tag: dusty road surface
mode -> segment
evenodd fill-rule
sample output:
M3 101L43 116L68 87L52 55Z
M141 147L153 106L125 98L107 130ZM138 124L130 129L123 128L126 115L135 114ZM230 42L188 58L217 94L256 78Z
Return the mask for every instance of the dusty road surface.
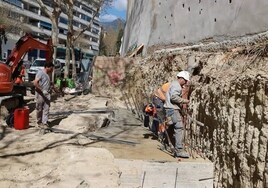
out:
M147 128L143 127L141 121L136 118L134 114L127 110L122 102L116 99L95 96L91 94L86 95L57 97L51 104L50 121L53 126L53 132L49 132L45 134L36 127L35 114L33 96L27 97L27 103L30 108L30 128L25 130L16 130L9 128L6 129L4 137L0 142L0 187L108 187L171 187L168 183L172 182L172 187L181 185L190 186L194 184L179 184L179 173L178 169L182 169L186 173L187 171L183 165L189 162L188 169L190 174L198 168L206 177L197 174L197 179L190 179L189 182L199 183L199 187L211 187L213 172L211 163L202 159L190 159L179 162L168 153L160 150L160 144ZM170 178L159 178L159 175L154 175L156 171L160 172L162 170L161 174ZM151 178L164 179L161 182L151 181ZM197 182L201 179L209 177L210 181Z

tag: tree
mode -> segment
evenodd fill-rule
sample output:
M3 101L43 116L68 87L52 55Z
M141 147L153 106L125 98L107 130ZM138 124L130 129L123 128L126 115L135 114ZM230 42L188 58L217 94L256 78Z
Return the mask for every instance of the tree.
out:
M107 54L110 56L112 56L116 54L116 44L118 32L111 28L110 27L107 31L107 34L105 35L104 42L106 46L107 50Z
M62 11L61 8L62 4L62 0L52 0L51 2L53 8L51 12L44 3L43 0L37 0L37 4L38 3L40 7L42 12L48 16L51 21L52 26L51 35L53 47L53 59L56 59L57 50L58 42L59 44L58 34L59 28L58 30L59 17ZM54 83L54 70L52 76L52 80Z
M73 26L73 17L74 1L76 0L55 0L51 1L53 9L52 11L49 11L45 5L43 0L37 0L42 12L44 12L50 19L52 23L52 42L54 46L54 52L53 56L54 60L56 57L56 53L58 42L58 22L61 12L64 12L68 17L68 30L66 42L66 61L64 73L64 78L67 78L69 74L70 57L70 53L72 53L72 57L73 69L72 77L76 76L75 64L74 45L77 40L81 37L86 30L90 30L93 24L94 18L99 14L100 10L100 9L105 10L106 7L110 6L113 0L83 0L83 2L89 5L93 5L95 8L92 19L90 21L87 26L76 32L74 31Z
M38 3L40 7L42 12L48 16L51 21L52 25L51 35L52 37L52 43L54 47L53 59L56 59L57 47L59 42L58 35L58 30L59 17L62 11L61 7L63 3L62 4L62 0L53 0L51 1L53 9L52 10L52 11L49 10L46 5L45 5L43 0L37 0L37 4Z
M2 43L4 42L6 45L7 39L4 26L2 25L0 25L0 60L2 60Z
M70 51L72 55L72 74L72 78L75 78L76 76L76 66L74 48L73 35L74 31L73 26L73 10L74 4L73 0L63 0L64 2L64 9L63 9L65 13L68 17L68 30L66 44L66 58L64 74L64 78L68 78L69 73L70 57Z
M104 41L104 37L105 35L103 30L102 29L100 36L100 40L99 51L99 55L107 56L107 49L106 45Z
M87 26L83 28L74 35L73 36L75 42L86 30L90 30L91 29L94 22L94 18L95 19L98 14L99 16L100 10L104 11L109 7L110 7L113 1L114 0L84 0L84 2L85 2L89 5L93 5L93 8L94 6L96 10L95 10L91 19Z
M123 28L121 28L118 33L116 44L116 52L119 53L121 45L121 40L123 36L124 32Z
M0 57L2 60L2 46L3 42L5 45L7 41L7 34L10 33L14 33L19 35L23 32L27 32L31 31L31 29L23 24L24 17L18 15L18 13L14 12L13 12L11 8L7 6L8 7L2 8L4 7L0 8Z
M75 61L74 48L74 44L82 35L86 30L91 30L92 26L97 15L99 15L101 9L104 11L106 8L110 6L113 1L114 0L83 0L84 4L91 5L96 9L93 11L93 15L89 23L83 28L77 31L74 31L73 26L73 9L74 1L72 0L64 0L66 9L65 10L66 15L67 13L68 19L68 31L66 49L66 65L70 64L69 60L70 60L67 56L68 52L70 56L70 48L72 54L73 72L72 77L75 77L76 74L75 69ZM66 67L64 75L65 79L68 76L69 72L69 67Z

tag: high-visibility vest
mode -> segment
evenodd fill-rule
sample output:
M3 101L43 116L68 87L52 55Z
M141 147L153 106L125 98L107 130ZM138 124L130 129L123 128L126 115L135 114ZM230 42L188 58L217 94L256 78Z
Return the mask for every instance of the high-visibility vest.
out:
M22 66L20 71L20 75L16 78L15 83L18 84L22 84L23 82L23 78L25 75L25 67Z
M156 97L157 97L163 101L167 100L166 99L165 95L171 83L170 82L166 82L168 83L163 84L159 89L154 92L156 93L154 93Z

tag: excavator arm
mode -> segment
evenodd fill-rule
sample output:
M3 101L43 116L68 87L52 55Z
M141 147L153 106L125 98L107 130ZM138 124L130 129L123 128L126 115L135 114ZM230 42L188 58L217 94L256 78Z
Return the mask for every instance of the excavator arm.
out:
M27 34L26 35L20 38L15 47L12 51L7 60L6 63L0 63L0 94L7 94L11 92L12 92L13 88L14 81L13 80L16 76L16 71L21 64L20 63L21 59L29 50L36 49L42 50L46 51L46 57L47 61L52 61L53 50L53 46L50 38L47 43L48 44L45 44L35 39L31 36L32 35Z

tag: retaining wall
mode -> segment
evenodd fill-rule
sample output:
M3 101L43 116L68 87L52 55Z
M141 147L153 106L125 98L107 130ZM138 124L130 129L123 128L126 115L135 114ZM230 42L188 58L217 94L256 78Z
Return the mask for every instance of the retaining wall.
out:
M148 47L163 45L185 44L210 41L221 41L230 38L253 34L266 31L268 30L268 21L267 17L268 1L264 0L259 0L258 2L241 0L215 0L211 1L199 0L188 1L182 0L149 0L141 0L137 1L128 1L127 19L122 49L122 55L123 55L144 43L144 54L146 54Z

